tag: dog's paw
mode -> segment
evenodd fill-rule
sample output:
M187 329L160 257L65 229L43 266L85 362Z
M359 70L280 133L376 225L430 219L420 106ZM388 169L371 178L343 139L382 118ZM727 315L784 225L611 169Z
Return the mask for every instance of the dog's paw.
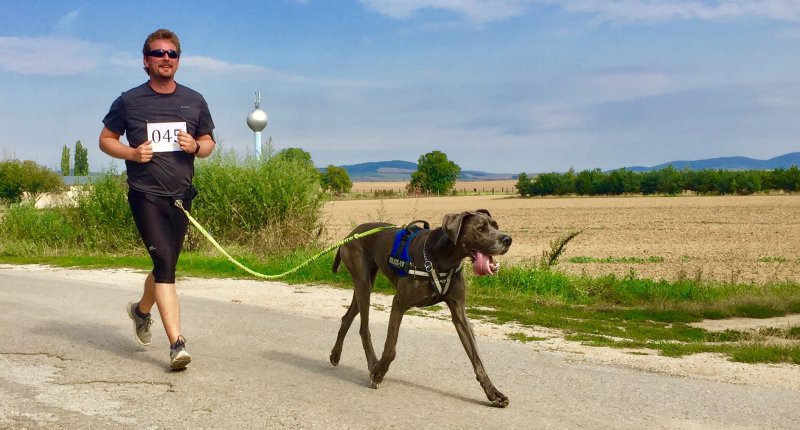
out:
M332 365L334 366L338 366L340 358L340 354L333 352L330 355L329 359Z
M370 384L371 388L376 389L378 388L382 381L383 377L383 376L378 374L377 370L377 366L376 365L370 373Z
M509 401L508 397L498 391L497 393L496 391L496 397L493 399L490 398L493 407L504 408L508 406L509 402Z

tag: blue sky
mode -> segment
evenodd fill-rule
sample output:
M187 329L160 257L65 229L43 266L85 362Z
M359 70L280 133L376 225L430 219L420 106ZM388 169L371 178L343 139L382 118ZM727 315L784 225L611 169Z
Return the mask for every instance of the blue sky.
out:
M262 135L272 137L275 148L299 147L309 152L318 167L397 159L416 162L422 154L439 149L463 169L507 173L602 169L736 155L764 159L800 150L800 3L796 0L483 0L366 0L136 1L0 1L0 159L30 159L58 169L62 146L80 140L89 150L90 168L97 171L113 162L96 147L102 118L119 93L147 81L141 66L141 48L146 35L161 26L175 31L181 38L183 54L176 80L203 93L210 106L220 147L242 154L253 153L253 135L244 122L258 90L271 122Z

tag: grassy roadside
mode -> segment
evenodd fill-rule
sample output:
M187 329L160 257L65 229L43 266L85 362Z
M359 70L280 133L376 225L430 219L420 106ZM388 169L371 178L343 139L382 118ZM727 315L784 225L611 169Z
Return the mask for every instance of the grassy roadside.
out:
M735 361L751 363L800 363L800 327L743 331L711 332L689 325L704 319L720 319L732 317L767 318L800 312L800 285L793 283L776 283L764 285L712 283L707 281L685 280L673 282L639 279L632 273L623 278L608 276L596 278L568 275L554 270L520 266L506 267L495 277L477 277L467 274L469 287L468 309L470 316L498 323L514 322L527 326L541 326L561 330L567 339L588 345L653 350L667 356L678 356L704 352L721 353ZM62 267L91 268L119 267L149 269L150 263L148 256L90 255L73 255L63 253L57 256L0 256L0 263L21 264L45 264ZM179 275L185 276L252 279L253 278L217 254L185 252L179 263ZM350 278L345 269L336 275L330 270L334 254L330 253L281 280L290 283L321 284L350 289ZM263 259L245 253L233 252L242 263L260 273L281 273L294 267L317 253L316 249ZM375 288L379 292L391 294L393 290L381 275ZM521 341L537 341L520 333L511 337Z

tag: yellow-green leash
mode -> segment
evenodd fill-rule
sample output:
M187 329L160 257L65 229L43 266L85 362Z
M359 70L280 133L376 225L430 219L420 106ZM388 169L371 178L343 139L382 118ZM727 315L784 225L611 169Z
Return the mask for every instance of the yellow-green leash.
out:
M377 227L364 232L352 235L337 243L330 246L294 268L282 273L274 275L270 275L259 273L245 266L228 254L216 240L208 233L206 229L199 224L182 205L182 200L175 200L175 206L182 210L193 225L224 255L235 265L251 275L265 279L278 279L286 276L306 266L323 255L337 248L350 242L388 229L395 228L395 226L387 226Z

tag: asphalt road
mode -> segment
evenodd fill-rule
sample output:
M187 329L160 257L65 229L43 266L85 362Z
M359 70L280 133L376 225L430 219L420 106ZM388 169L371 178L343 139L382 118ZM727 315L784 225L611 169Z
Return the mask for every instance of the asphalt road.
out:
M123 304L137 297L140 287L110 277L94 283L66 278L55 281L36 272L0 271L0 428L285 428L360 429L364 428L555 429L800 429L800 393L791 389L747 386L642 372L625 368L579 363L555 353L535 351L524 344L485 338L477 339L483 359L495 385L511 399L508 409L490 407L454 331L450 334L413 329L401 330L397 357L379 390L369 388L365 360L355 324L350 331L339 367L330 366L328 359L339 321L309 318L243 304L182 296L183 328L191 327L187 348L195 358L187 372L167 372L168 348L159 320L155 322L153 346L141 347L135 341ZM378 350L382 349L385 327L373 325L373 339Z

